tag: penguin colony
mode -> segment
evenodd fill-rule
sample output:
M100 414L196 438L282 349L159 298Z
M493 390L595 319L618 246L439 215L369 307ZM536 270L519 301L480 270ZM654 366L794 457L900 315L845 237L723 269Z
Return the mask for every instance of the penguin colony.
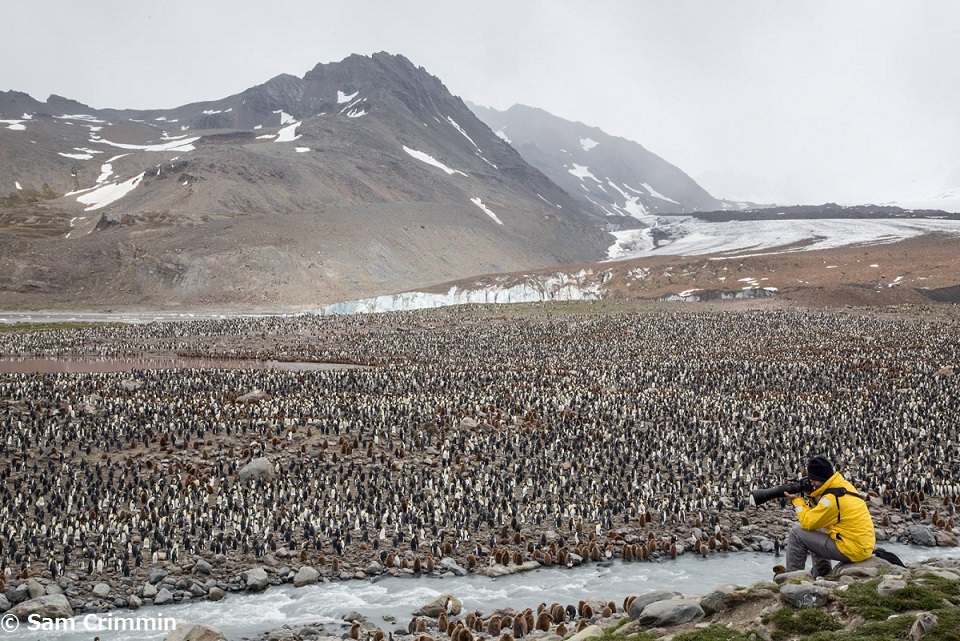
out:
M759 535L782 540L793 519L774 502L759 508L748 505L749 490L797 477L812 452L826 456L860 489L873 495L876 520L921 519L949 533L960 494L958 379L960 323L952 317L795 311L654 311L638 314L529 314L519 319L495 309L458 309L368 316L235 319L1 334L0 349L6 355L134 358L148 352L192 357L354 363L370 367L350 370L202 369L60 374L0 374L0 579L7 585L29 576L75 576L79 582L143 580L151 566L186 574L199 557L212 562L214 577L230 578L274 555L333 577L377 564L388 571L434 572L448 556L470 571L495 563L565 565L619 558L632 562L691 551L704 555L749 546ZM275 477L240 482L239 469L263 456L277 468ZM487 634L521 636L516 619L485 623ZM236 400L253 389L264 392L256 401ZM527 632L547 620L539 616L527 622Z

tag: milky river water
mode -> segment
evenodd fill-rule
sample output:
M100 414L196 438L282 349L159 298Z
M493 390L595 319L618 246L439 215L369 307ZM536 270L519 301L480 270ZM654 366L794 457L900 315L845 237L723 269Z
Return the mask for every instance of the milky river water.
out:
M626 596L658 590L671 590L700 596L723 584L733 583L744 586L772 578L772 566L784 560L765 553L720 553L707 559L690 554L656 563L649 562L592 564L572 569L548 568L492 579L476 575L446 578L390 577L368 580L335 581L297 589L290 586L272 587L260 594L230 594L221 602L200 601L193 603L115 611L113 617L144 617L180 627L200 622L218 628L231 640L253 637L286 624L296 630L307 624L323 623L327 632L338 637L346 631L341 617L354 610L387 632L406 627L414 610L444 594L453 594L463 602L464 610L485 613L499 607L534 608L540 603L575 604L583 598L621 603ZM81 615L73 619L74 631L52 631L39 629L24 621L16 631L1 631L2 641L46 640L69 641L92 641L96 635L103 641L163 639L168 632L142 632L96 629L94 618ZM907 563L943 556L960 558L960 548L931 548L885 543L881 546L899 555Z

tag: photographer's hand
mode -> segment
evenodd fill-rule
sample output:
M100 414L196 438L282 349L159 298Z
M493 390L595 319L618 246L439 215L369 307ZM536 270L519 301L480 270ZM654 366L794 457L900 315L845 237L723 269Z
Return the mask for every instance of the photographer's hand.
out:
M791 501L799 497L799 495L786 492L784 492L784 495L787 499Z

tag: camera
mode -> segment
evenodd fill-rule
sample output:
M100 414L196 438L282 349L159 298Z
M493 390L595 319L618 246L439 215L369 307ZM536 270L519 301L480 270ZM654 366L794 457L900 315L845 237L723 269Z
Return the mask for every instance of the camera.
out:
M754 503L758 506L769 501L779 498L783 498L784 493L797 494L803 494L811 492L814 489L807 476L798 480L790 481L782 485L770 488L753 490L751 493Z

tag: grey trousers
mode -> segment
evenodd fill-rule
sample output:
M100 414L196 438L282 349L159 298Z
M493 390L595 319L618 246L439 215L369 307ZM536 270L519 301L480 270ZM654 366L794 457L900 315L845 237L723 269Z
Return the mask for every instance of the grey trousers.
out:
M845 562L850 562L849 558L839 551L834 540L824 532L817 530L805 530L798 525L792 528L788 537L786 555L786 568L788 572L803 570L805 566L807 554L811 555L812 563L811 574L815 577L825 576L831 572L832 568L830 560Z

